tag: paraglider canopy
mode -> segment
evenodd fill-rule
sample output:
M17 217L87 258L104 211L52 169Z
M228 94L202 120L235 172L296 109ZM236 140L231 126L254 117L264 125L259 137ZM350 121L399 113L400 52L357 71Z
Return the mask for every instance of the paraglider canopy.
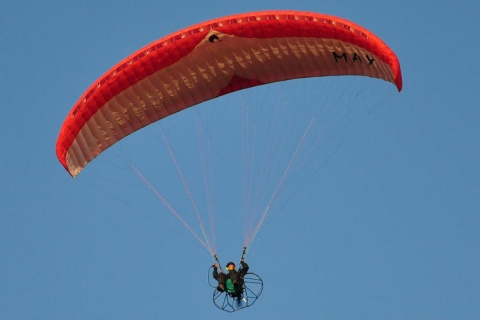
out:
M399 62L394 52L378 37L363 27L342 18L310 12L290 11L265 11L241 14L224 17L197 24L164 37L139 50L116 65L91 85L73 107L62 125L57 142L56 151L59 161L73 177L79 174L88 163L109 147L128 135L154 122L199 103L239 90L279 81L307 77L357 75L372 77L392 82L400 92L402 88L402 79Z

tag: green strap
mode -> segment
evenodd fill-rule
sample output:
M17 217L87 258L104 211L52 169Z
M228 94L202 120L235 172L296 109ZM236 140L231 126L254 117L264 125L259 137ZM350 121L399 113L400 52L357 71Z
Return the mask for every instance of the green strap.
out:
M235 293L235 288L233 283L231 279L227 279L226 284L226 288L228 293Z

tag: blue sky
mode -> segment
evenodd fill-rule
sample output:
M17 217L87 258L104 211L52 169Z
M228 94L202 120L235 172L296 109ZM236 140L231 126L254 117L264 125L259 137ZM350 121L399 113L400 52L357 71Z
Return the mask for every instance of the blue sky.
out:
M0 14L0 49L1 93L0 145L2 150L0 173L0 319L261 319L480 319L480 299L480 100L477 91L480 50L478 41L480 5L477 1L281 1L244 2L236 1L74 1L4 1ZM54 146L63 119L85 89L108 69L135 50L182 27L225 15L267 9L297 9L332 14L354 21L379 35L397 54L402 66L404 89L398 94L394 86L369 79L310 79L251 90L218 99L132 137L92 162L78 178L72 179L56 159ZM207 271L213 260L209 254L138 178L127 164L134 164L182 214L192 209L159 134L166 133L194 194L203 192L197 169L195 132L188 132L196 116L204 123L213 148L217 251L222 262L239 259L242 245L241 186L234 127L240 108L280 104L303 108L328 122L315 127L317 135L326 127L325 139L302 157L296 170L282 186L282 191L246 256L252 270L264 278L264 292L254 306L234 314L225 314L213 306ZM339 122L327 111L318 114L315 108L320 101L331 110L353 110ZM259 135L267 126L269 114L258 113ZM289 153L280 155L279 161L289 160ZM297 140L292 137L287 143L294 147Z

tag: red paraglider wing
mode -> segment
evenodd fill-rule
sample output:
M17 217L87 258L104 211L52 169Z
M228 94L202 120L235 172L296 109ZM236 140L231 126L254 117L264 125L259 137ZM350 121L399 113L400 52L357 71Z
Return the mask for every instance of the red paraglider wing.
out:
M93 84L72 108L61 128L56 147L57 157L73 178L93 159L110 146L131 133L152 123L196 104L239 90L268 83L299 78L324 76L357 75L377 78L394 83L400 92L402 88L402 80L399 62L394 52L379 38L364 28L351 22L337 17L308 12L288 11L265 11L229 16L198 24L169 35L139 50L116 65Z

